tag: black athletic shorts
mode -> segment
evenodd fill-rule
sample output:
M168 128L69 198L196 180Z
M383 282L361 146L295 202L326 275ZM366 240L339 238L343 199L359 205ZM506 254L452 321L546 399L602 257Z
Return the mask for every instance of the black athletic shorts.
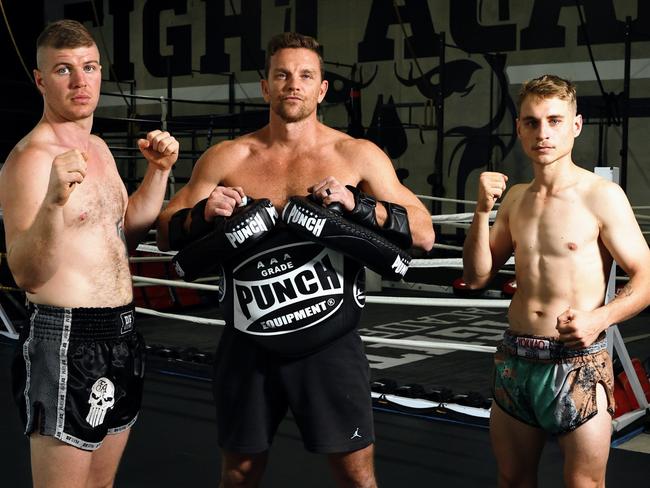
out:
M96 450L107 434L119 433L129 428L136 420L141 403L145 358L144 342L135 329L133 305L114 308L67 308L30 304L30 325L23 330L13 364L13 387L14 395L27 435L37 430L43 435L55 437L63 442L85 450Z
M374 442L374 431L370 385L370 371L361 340L355 329L324 348L310 355L298 358L275 355L259 346L244 334L226 326L219 345L215 365L214 389L217 412L218 437L219 445L226 450L241 453L259 453L269 448L279 425L290 407L307 450L320 453L338 453L359 450Z

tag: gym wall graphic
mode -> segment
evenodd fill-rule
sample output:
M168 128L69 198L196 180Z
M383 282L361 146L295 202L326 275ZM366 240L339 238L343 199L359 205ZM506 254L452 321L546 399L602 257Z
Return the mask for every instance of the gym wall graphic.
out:
M236 84L234 92L238 102L260 102L259 78L264 69L265 43L272 34L292 29L316 37L323 45L330 90L320 112L325 122L359 137L367 137L383 147L393 160L399 176L417 193L436 193L459 198L471 197L479 170L489 167L508 172L517 180L527 180L532 173L516 143L514 101L520 82L548 71L578 81L579 95L594 104L573 155L587 167L600 163L616 165L619 160L620 132L616 101L623 88L624 36L628 17L632 50L632 98L650 100L650 2L643 0L233 0L94 0L94 9L89 0L47 0L45 7L45 20L67 17L83 21L102 42L101 52L113 62L112 79L135 80L138 94L167 95L170 85L175 99L228 100L227 74L234 73ZM648 153L643 112L630 121L630 167L628 195L643 194L649 178L641 155ZM100 109L109 115L123 115L124 105L119 98L105 98ZM173 115L209 113L214 107L178 106ZM140 103L139 112L159 112L157 104ZM601 83L597 82L589 48L598 67Z

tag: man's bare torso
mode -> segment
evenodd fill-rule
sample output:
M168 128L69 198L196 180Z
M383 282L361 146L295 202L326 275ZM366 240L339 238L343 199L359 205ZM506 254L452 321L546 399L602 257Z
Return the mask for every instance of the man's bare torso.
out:
M509 322L513 330L522 333L556 337L557 317L570 307L587 311L593 310L603 304L608 275L612 259L599 238L600 230L598 218L590 209L589 198L594 186L598 184L599 178L585 171L576 182L553 194L544 195L534 189L532 184L513 187L514 192L508 208L508 223L515 254L517 290L509 310Z
M29 293L27 298L36 303L73 307L95 307L118 306L132 301L132 287L123 229L127 198L126 190L119 175L113 158L105 144L99 138L91 136L87 152L87 173L82 183L77 185L63 209L65 228L65 251L60 257L60 266L51 279L34 293ZM50 164L54 157L71 149L51 141L49 137L42 137L37 127L23 142L26 147L33 144L51 155L50 159L44 158L42 164Z

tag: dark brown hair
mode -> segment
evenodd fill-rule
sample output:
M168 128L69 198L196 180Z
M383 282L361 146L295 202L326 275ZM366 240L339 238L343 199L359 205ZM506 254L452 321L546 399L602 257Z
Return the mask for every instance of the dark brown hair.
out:
M321 45L312 37L293 32L286 32L273 36L270 40L267 47L265 66L265 76L268 78L270 67L270 60L273 55L281 49L294 48L302 48L307 49L317 54L319 60L321 79L324 79L324 65L321 53L322 49Z

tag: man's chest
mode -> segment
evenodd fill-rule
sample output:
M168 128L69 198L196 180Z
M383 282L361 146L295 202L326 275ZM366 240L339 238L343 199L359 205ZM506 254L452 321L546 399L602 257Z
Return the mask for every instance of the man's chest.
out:
M515 248L520 253L538 253L548 256L567 256L581 254L584 250L596 250L599 233L599 224L593 213L579 199L555 199L551 198L546 201L537 201L533 199L523 200L513 211L510 217L510 230Z
M255 198L268 198L276 205L284 205L290 196L308 194L309 188L329 177L333 177L343 185L350 184L356 185L360 178L357 170L353 164L334 157L319 159L311 157L285 159L271 158L261 161L255 160L246 162L224 179L221 184L228 186L241 186L246 194Z
M82 183L75 186L65 207L65 217L68 224L76 226L100 225L104 223L116 224L122 220L126 208L127 196L125 188L112 160L100 159L97 155L93 155L92 159L89 158L87 172Z

